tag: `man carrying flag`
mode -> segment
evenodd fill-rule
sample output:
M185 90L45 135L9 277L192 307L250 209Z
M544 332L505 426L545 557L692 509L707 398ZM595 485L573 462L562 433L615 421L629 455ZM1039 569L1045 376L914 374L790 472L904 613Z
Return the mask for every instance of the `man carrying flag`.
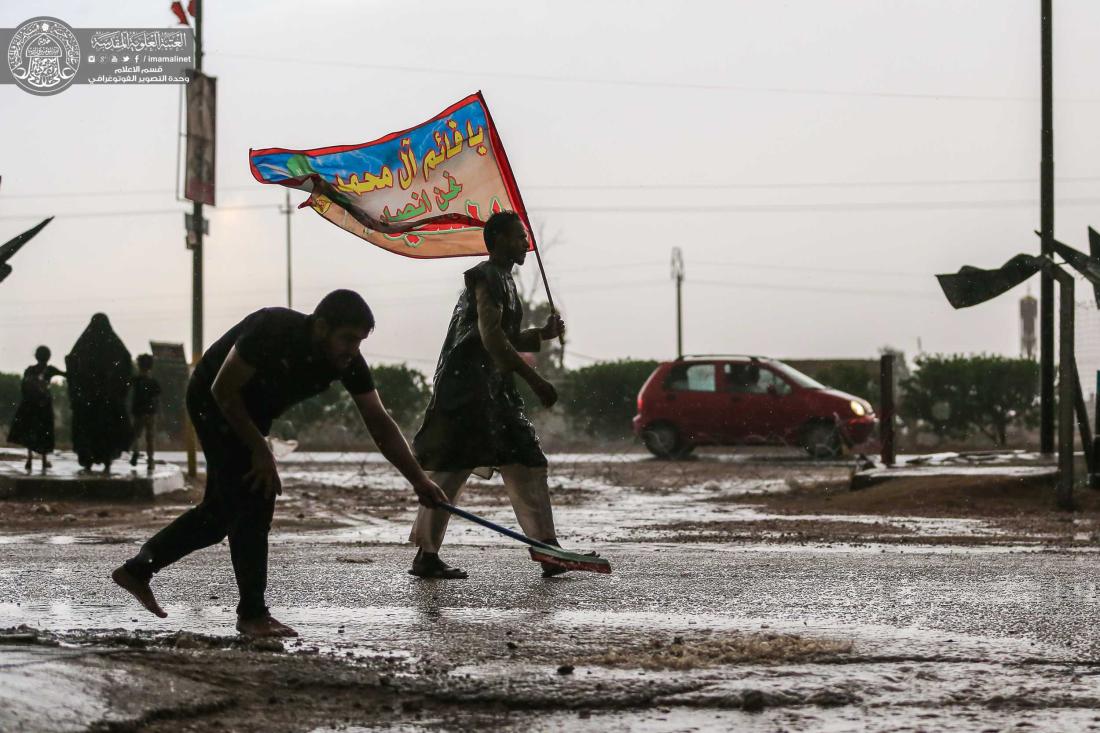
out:
M547 484L547 461L517 388L516 375L528 383L545 407L551 407L558 399L557 390L517 353L539 351L541 342L563 335L565 326L558 314L550 315L544 327L520 331L523 311L511 273L512 266L523 265L529 247L526 229L517 213L506 211L490 216L482 233L490 258L465 272L465 286L453 313L435 372L433 396L413 444L418 460L452 502L473 472L488 473L499 469L521 528L531 538L558 546ZM409 538L419 548L409 573L424 578L467 578L467 573L446 563L438 556L450 515L445 510L421 506ZM547 577L566 571L562 568L543 564L543 574Z
M509 271L523 262L529 250L539 253L529 237L529 222L508 158L481 92L460 100L426 122L367 143L310 149L267 148L249 151L250 168L257 181L309 191L308 206L331 223L387 251L416 259L490 255L488 260L465 272L465 289L454 312L437 368L434 395L413 446L426 469L433 470L446 495L453 499L474 470L483 475L500 470L523 530L532 538L557 545L546 481L547 463L516 387L516 375L528 382L545 406L557 402L556 390L516 353L537 351L541 341L558 337L565 331L560 318L553 314L543 328L521 332L522 309ZM420 577L463 578L467 574L442 562L437 555L449 518L443 509L419 513L410 538L420 548L410 572ZM565 571L543 565L545 576Z

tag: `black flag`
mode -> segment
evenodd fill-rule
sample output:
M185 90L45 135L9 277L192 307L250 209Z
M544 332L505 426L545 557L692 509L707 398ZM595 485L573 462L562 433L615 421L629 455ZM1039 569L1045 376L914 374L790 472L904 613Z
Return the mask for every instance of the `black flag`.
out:
M51 221L53 217L49 217L34 227L26 231L0 246L0 281L2 281L12 272L12 268L7 262L23 245L37 234Z
M955 309L976 305L996 297L1028 279L1042 268L1045 261L1044 257L1019 254L1011 259L999 269L987 270L964 265L957 274L945 274L936 276L945 295Z

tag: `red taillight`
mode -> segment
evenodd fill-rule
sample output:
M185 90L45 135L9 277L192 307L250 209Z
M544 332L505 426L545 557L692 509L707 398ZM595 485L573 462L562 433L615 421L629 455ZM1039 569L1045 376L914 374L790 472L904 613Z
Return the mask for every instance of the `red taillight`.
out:
M637 410L640 415L643 410L643 398L642 393L639 393L637 400Z

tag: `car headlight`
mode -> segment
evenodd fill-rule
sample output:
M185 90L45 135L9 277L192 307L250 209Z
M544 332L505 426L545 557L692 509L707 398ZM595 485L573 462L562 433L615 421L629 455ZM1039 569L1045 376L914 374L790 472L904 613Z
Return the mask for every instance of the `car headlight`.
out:
M850 407L854 415L861 417L865 415L866 411L863 405L859 402L853 399L850 403Z

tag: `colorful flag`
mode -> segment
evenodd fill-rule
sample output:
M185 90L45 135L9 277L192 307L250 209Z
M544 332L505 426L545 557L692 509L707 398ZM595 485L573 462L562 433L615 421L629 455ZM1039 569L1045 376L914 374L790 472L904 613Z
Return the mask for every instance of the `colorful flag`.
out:
M251 171L259 183L284 185L311 193L306 204L330 222L388 251L415 258L429 258L486 255L481 229L491 214L505 209L517 212L530 232L530 224L506 155L482 94L478 92L456 103L421 125L362 144L302 150L275 148L249 150Z

